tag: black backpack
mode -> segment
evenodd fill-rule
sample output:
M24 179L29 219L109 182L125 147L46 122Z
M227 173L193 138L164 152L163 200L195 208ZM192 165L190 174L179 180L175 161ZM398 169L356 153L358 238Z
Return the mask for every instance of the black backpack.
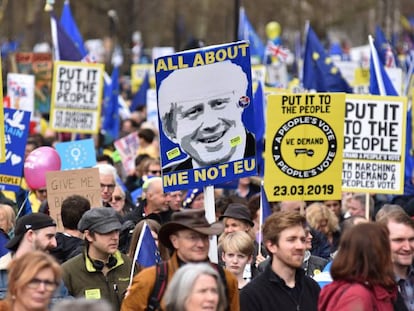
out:
M156 268L156 279L155 283L154 288L148 301L147 310L152 311L161 311L160 303L163 296L167 287L168 267L168 262L164 261L164 262L157 263ZM212 267L213 267L217 270L224 285L225 289L225 293L228 298L228 289L224 269L222 266L215 264L211 263Z

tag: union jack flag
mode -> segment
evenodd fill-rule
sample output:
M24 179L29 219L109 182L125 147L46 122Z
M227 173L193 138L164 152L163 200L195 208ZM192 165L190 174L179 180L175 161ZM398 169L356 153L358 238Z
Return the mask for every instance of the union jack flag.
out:
M385 67L392 68L396 67L396 63L394 55L391 47L389 43L387 43L387 46L385 52Z
M266 54L269 55L279 58L277 59L282 62L286 62L287 59L289 55L289 50L280 45L277 45L270 41L269 41L266 47Z

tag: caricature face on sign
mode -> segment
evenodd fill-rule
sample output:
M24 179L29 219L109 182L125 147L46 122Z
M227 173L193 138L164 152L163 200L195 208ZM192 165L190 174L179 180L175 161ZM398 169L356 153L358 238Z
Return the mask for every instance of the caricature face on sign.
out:
M235 155L239 159L243 157L244 150L246 143L246 133L241 117L246 100L247 79L240 66L227 61L199 67L193 67L173 72L161 85L159 92L160 110L164 131L169 138L180 145L181 149L187 153L193 160L193 166L203 166L230 161ZM185 92L181 92L181 88L185 88Z
M256 170L254 126L254 105L252 101L252 90L249 42L240 41L232 43L195 49L157 58L154 62L157 90L158 115L160 139L160 154L162 169L164 191L198 188L210 185L225 183L243 177L254 175Z

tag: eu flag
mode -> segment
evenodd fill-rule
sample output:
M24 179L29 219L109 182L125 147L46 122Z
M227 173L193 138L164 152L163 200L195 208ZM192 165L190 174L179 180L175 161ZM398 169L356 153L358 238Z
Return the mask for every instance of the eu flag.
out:
M309 24L308 28L305 48L303 70L303 87L309 90L315 90L318 92L340 92L353 93L351 88L341 74L338 68L334 64L330 57L327 57L324 49L318 38Z
M130 107L130 111L132 112L136 110L138 108L146 106L147 100L147 92L150 87L149 76L149 72L146 72L144 79L139 89L134 96Z
M252 57L256 57L261 61L263 61L265 54L265 47L261 39L257 34L250 22L247 16L243 7L241 7L239 13L238 37L238 40L248 40L250 44L250 53Z
M52 39L53 43L54 55L55 60L75 61L79 61L82 59L82 55L80 51L65 30L62 26L57 20L55 15L53 11L50 14L51 27Z
M154 239L148 226L146 222L145 222L140 235L134 257L136 262L140 265L144 267L154 266L161 261L159 251Z
M118 100L119 90L119 67L114 67L112 74L110 83L105 83L104 94L104 120L102 128L106 134L107 134L113 139L117 139L119 135L120 127L119 106Z
M264 115L264 91L261 83L259 82L256 90L253 96L252 104L247 107L243 112L242 116L242 120L246 127L248 131L252 132L255 136L256 146L256 158L259 175L263 177L264 171L264 161L263 157L264 147L265 120Z
M60 23L79 51L82 57L85 57L87 54L87 52L84 45L83 39L71 12L70 5L69 1L65 0L60 20Z

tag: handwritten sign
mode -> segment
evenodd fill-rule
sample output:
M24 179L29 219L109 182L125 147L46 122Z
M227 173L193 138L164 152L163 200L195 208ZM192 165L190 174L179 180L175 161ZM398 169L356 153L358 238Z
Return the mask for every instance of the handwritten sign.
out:
M64 171L57 171L47 172L46 175L48 199L48 203L51 217L55 219L60 226L61 224L61 218L60 214L62 201L69 196L75 194L80 195L88 199L91 204L91 207L101 207L102 205L99 172L98 168L85 169Z

